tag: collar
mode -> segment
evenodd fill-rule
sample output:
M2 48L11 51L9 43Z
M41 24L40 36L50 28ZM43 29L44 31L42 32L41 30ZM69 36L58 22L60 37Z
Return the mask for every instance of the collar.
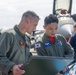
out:
M53 43L55 42L55 37L48 36L49 40Z
M23 37L25 37L25 34L22 34L18 28L18 25L16 25L15 24L14 29L17 33Z

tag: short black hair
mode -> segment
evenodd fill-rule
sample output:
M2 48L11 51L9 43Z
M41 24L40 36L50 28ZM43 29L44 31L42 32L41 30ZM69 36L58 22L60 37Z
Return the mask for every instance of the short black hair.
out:
M44 21L44 25L45 25L56 22L57 24L58 22L58 18L54 15L50 14L50 15L45 17Z
M29 11L24 12L22 16L22 17L29 18L35 18L35 17L39 19L40 19L38 15L33 11L27 10Z

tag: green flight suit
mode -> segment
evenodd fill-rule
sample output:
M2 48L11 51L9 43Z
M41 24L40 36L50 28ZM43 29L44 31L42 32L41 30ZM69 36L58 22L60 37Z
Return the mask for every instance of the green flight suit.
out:
M55 43L54 44L52 43L51 42L47 36L46 35L45 33L42 38L35 44L35 47L37 51L37 54L43 56L50 56L63 57L73 57L73 49L69 43L67 42L66 41L62 35L56 34L55 37Z
M2 73L2 75L12 75L14 74L9 74L10 70L11 69L13 65L18 64L24 64L25 62L26 61L27 61L30 55L30 51L29 53L30 47L30 40L27 36L22 34L19 30L17 26L17 25L12 29L10 29L5 32L2 34L1 33L0 40L0 69Z

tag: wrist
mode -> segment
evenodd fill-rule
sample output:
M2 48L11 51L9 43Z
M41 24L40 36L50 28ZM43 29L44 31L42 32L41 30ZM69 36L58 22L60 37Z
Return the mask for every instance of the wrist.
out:
M64 74L64 73L61 69L60 74Z
M16 66L14 65L13 65L10 70L11 71L13 71L13 68Z

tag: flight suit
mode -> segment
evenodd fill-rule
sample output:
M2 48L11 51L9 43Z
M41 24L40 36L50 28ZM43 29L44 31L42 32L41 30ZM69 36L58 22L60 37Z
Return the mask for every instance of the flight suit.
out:
M2 73L2 75L14 75L12 74L11 74L10 69L11 69L13 65L18 64L23 64L27 61L30 56L29 47L30 49L30 40L27 36L22 34L17 27L17 25L12 29L10 29L5 32L2 34L1 33L0 40L0 69ZM9 73L10 71L10 74Z
M43 36L35 45L36 51L37 49L37 54L43 56L50 56L63 57L73 57L73 49L69 43L67 42L66 41L62 35L56 34L55 37L55 43L53 44L46 35L45 33Z

